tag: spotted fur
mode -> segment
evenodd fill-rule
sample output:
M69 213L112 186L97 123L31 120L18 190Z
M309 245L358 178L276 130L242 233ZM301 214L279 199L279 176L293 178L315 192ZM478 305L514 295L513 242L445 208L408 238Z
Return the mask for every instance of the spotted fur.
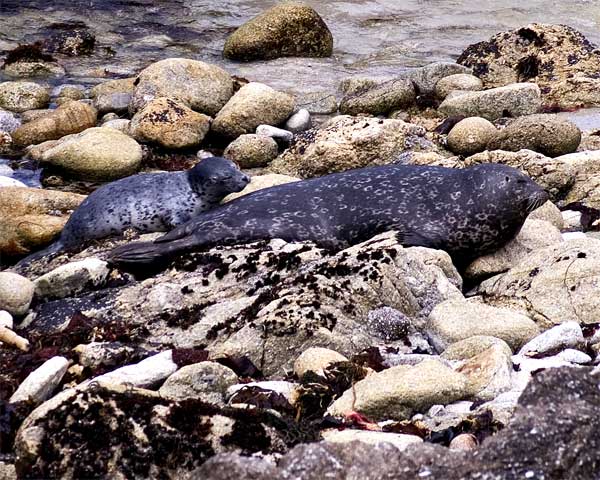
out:
M339 249L361 242L383 231L396 230L400 242L406 246L424 246L446 250L457 260L462 262L498 249L518 233L528 214L547 200L547 194L528 177L514 168L496 164L485 164L463 169L424 166L392 165L359 169L273 187L244 196L228 204L203 214L151 243L140 243L122 246L112 252L113 262L124 264L148 263L186 251L205 248L216 245L241 243L278 237L288 241L311 241L325 248Z

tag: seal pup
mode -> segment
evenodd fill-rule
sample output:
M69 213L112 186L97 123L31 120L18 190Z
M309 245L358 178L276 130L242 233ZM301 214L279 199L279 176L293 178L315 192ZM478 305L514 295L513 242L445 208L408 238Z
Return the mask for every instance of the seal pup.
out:
M261 240L279 238L289 241L311 241L321 247L338 250L363 241L383 231L396 230L399 242L405 246L422 246L446 250L458 265L502 247L518 233L529 213L547 201L547 193L519 170L499 164L482 164L463 169L428 166L390 165L358 169L272 187L254 192L201 215L152 242L142 242L121 246L111 252L111 262L123 265L147 265L165 260L183 252L202 249L217 245L246 243Z
M48 254L71 249L86 241L123 233L127 228L134 228L142 232L155 232L168 231L185 223L198 214L217 206L226 195L241 191L251 180L232 161L219 157L208 157L189 170L180 172L168 172L137 174L109 183L99 188L89 195L71 215L60 235L59 240L49 247L22 260L19 265L24 264Z

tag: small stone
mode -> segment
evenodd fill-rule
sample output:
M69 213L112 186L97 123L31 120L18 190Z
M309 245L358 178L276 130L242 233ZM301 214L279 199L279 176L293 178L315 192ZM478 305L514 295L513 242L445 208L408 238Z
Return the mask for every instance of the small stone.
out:
M134 348L119 342L91 342L87 344L81 344L75 347L73 351L78 354L79 360L79 364L84 367L88 367L95 370L101 367L111 367L122 364L134 352Z
M572 240L583 239L584 239L588 236L583 232L565 232L561 234L563 242L567 242Z
M265 175L259 175L251 177L250 183L240 192L231 193L223 199L222 203L225 203L258 190L288 183L299 181L299 178L286 175L274 174L267 174Z
M509 357L512 352L510 348L506 342L496 337L483 335L476 335L451 344L447 347L441 355L443 359L451 360L455 361L460 360L467 360L489 349L494 346L500 346Z
M8 82L0 83L0 108L19 113L29 110L44 108L48 105L50 98L49 90L42 86L32 82L19 82Z
M524 315L512 310L494 307L473 301L450 299L439 304L431 311L427 331L433 344L438 351L444 351L447 346L458 341L477 335L493 336L502 339L513 349L518 349L528 341L539 334L539 329L533 321Z
M475 436L471 434L463 433L453 438L448 446L452 450L458 450L469 451L474 450L478 447L478 442Z
M401 76L407 79L414 83L419 93L423 95L433 94L436 86L441 79L457 74L470 74L471 70L468 68L453 62L435 62L419 68L410 69Z
M581 223L582 213L578 211L569 210L565 210L561 212L565 225L565 229L574 229L579 230L583 228Z
M193 147L200 144L210 129L210 117L192 110L182 103L164 97L153 100L146 104L144 108L136 113L131 120L129 127L130 132L135 139L141 142L155 143L167 148L179 149Z
M294 133L303 131L308 130L311 126L311 119L309 111L306 109L302 108L295 113L289 118L285 124L285 129Z
M34 283L35 287L35 295L41 298L62 298L71 296L84 290L91 287L99 287L103 285L107 278L109 273L108 263L94 257L75 262L71 262L56 268L36 279Z
M242 25L227 38L223 51L224 57L235 60L248 61L262 59L271 59L290 56L299 57L326 57L332 55L333 43L333 37L324 21L313 8L302 2L284 2L273 7Z
M289 145L292 141L294 137L293 133L287 130L264 124L257 127L255 133L262 136L268 136L272 138L279 144L284 146Z
M296 383L285 381L259 381L233 385L227 389L226 396L230 404L235 404L235 395L242 390L249 387L254 387L274 392L279 394L286 398L289 403L293 405L295 399L297 394L298 385Z
M100 114L103 114L108 112L127 113L132 97L132 93L122 92L113 93L94 96L93 104Z
M318 91L316 92L311 92L299 94L296 95L296 104L299 108L306 109L310 114L325 115L336 113L338 110L338 103L335 95L329 92L323 91Z
M34 288L34 284L26 278L18 274L5 271L0 273L0 309L6 311L12 315L17 316L21 316L26 314L33 298Z
M85 98L85 88L80 85L75 85L65 84L57 87L52 90L51 95L58 98L74 100L81 100Z
M99 84L90 89L90 97L94 99L99 96L105 95L109 95L117 93L124 93L133 94L135 87L135 77L128 78L111 80Z
M238 164L241 168L251 168L267 166L278 154L278 146L275 140L270 136L251 134L241 135L227 146L223 153L224 157L232 160Z
M532 212L527 218L529 220L542 220L548 222L561 231L565 226L562 214L558 207L551 201L546 201L543 205Z
M339 443L345 443L357 441L373 445L384 443L390 443L401 451L405 450L408 446L423 443L423 439L421 437L414 435L385 432L367 431L350 429L340 430L331 429L322 431L322 437L326 442Z
M487 401L492 400L502 393L509 391L512 385L512 378L513 366L511 357L512 353L510 349L503 345L498 344L492 346L488 349L472 357L460 366L457 371L465 375L469 380L475 391L472 399L480 401Z
M468 155L480 152L487 149L488 144L493 140L498 132L496 128L492 123L485 119L480 117L470 117L462 120L455 125L448 134L447 141L448 148L455 154Z
M120 119L109 120L103 123L102 122L102 127L112 128L121 132L127 135L131 136L130 127L131 121L127 119L122 119L118 118Z
M10 329L13 329L13 319L12 315L8 312L4 310L0 310L0 326L3 327Z
M391 419L401 420L410 418L415 412L422 412L436 404L447 404L468 396L471 392L471 388L466 377L435 360L428 360L413 366L396 366L370 375L356 383L352 388L348 390L330 406L327 412L332 415L341 416L353 411L363 414L372 420Z
M518 355L531 356L564 349L570 347L575 348L585 345L585 341L581 327L577 322L572 321L563 323L545 331L528 342L519 350Z
M57 78L64 77L66 73L65 69L58 63L53 61L33 61L21 60L8 64L4 63L3 68L4 73L9 77L18 78L49 77L53 77Z
M22 182L13 178L4 176L0 176L0 187L22 187L26 188L27 186Z
M332 364L338 362L346 362L349 360L344 356L335 351L326 348L318 347L313 347L306 350L298 357L294 363L294 372L298 378L302 378L306 373L311 372L317 375L324 375L324 371Z
M250 82L242 87L217 114L210 128L216 133L229 138L234 138L240 135L254 132L260 124L277 125L286 121L294 111L294 98L290 95L275 90L265 84Z
M355 91L343 98L339 106L340 113L344 114L355 115L363 113L374 115L382 115L392 111L405 108L413 104L416 98L416 94L412 81L405 79L394 79L374 86Z
M159 394L164 397L174 400L198 399L210 403L223 405L227 389L238 382L238 377L232 370L218 363L209 361L188 365L183 367L169 377L159 390Z
M11 133L18 128L21 124L21 120L10 111L0 109L0 130L7 133Z
M472 74L461 74L455 74L444 77L437 82L435 88L435 93L436 97L443 100L451 92L456 90L465 91L479 91L483 89L483 83L479 78L473 75Z
M454 92L446 97L438 109L442 113L448 116L463 116L467 117L478 116L492 121L507 115L514 117L535 114L541 109L541 95L539 87L532 83L517 83L505 86L477 92Z
M177 371L178 367L172 360L172 351L168 350L149 357L135 364L125 366L94 378L87 383L92 382L114 384L129 384L132 386L146 388L153 386L164 380Z
M50 397L53 391L57 388L68 368L69 362L65 357L57 356L48 360L27 376L10 398L10 403L15 403L21 401L31 402L35 404L41 403Z
M571 153L576 151L581 141L581 132L575 124L565 119L549 114L526 115L511 121L504 129L500 130L487 147L491 150L517 151L524 149L536 151L550 157L556 157Z

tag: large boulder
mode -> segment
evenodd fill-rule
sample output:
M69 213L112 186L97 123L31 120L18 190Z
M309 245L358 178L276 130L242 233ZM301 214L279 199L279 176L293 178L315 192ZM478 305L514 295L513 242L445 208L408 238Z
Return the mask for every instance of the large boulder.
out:
M88 128L92 128L96 125L97 115L97 111L92 107L85 103L77 101L72 101L63 104L50 113L23 125L16 129L12 134L14 144L18 146L26 146L34 144L38 144L50 140L55 140L67 135L78 133Z
M284 2L273 7L244 24L229 36L225 43L223 53L226 58L245 61L293 56L300 57L326 57L332 55L333 37L324 21L313 8L303 2Z
M216 115L233 94L233 81L230 75L222 68L199 61L180 58L170 58L152 64L140 72L135 82L135 88L130 106L130 113L134 113L141 109L151 100L158 97L168 97L183 103L193 110L212 116Z
M474 74L480 77L486 88L498 87L517 82L535 82L541 89L544 105L566 109L600 105L600 100L598 72L600 74L600 53L580 32L566 25L555 25L534 23L511 31L498 33L488 40L471 45L459 57L458 62L473 69Z
M57 191L17 187L2 187L0 191L0 253L7 255L20 255L29 253L51 242L61 231L69 216L85 198L85 196Z
M38 109L47 107L50 100L50 93L49 89L34 82L16 81L14 82L8 82L0 83L0 107L14 112L23 112L29 110Z
M244 134L253 133L260 124L277 125L284 122L293 113L295 102L292 96L275 90L265 84L254 82L250 82L241 88L224 106L215 117L211 127L214 132L228 138L234 138Z
M509 85L481 91L456 91L447 96L439 107L439 111L448 116L462 116L466 117L477 116L491 120L495 120L504 116L510 116L514 117L538 113L542 107L540 89L535 83L516 83Z
M524 311L543 328L549 328L557 324L572 321L582 324L597 323L597 312L600 307L600 299L596 293L597 285L600 280L600 240L589 238L581 238L560 243L535 251L505 273L488 279L480 285L479 290L488 304L513 307Z
M204 138L210 127L210 117L192 110L182 103L168 98L161 97L151 101L141 110L134 115L129 125L129 131L136 140L143 142L155 143L167 148L177 149L198 146Z
M76 178L97 181L106 181L121 178L135 173L141 164L142 156L142 150L139 144L132 138L115 129L102 127L88 129L78 134L68 135L49 145L43 145L39 157L40 161L47 163Z
M571 153L576 151L581 141L581 132L577 126L569 121L550 114L540 114L520 117L511 122L495 136L488 145L488 149L495 150L517 151L523 149L532 150L551 157L555 157Z
M398 120L345 116L337 116L320 129L313 129L297 134L293 145L272 163L271 168L274 172L306 178L362 167L392 163L412 143L417 143L426 131L421 127Z

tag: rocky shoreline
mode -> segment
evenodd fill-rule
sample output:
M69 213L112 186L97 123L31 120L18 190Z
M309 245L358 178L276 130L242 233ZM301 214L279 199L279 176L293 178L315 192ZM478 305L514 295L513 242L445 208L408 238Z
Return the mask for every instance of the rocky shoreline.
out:
M134 77L113 79L91 86L64 84L50 89L47 80L64 74L60 56L86 54L95 44L86 33L70 32L7 54L2 71L15 78L0 84L0 154L11 160L0 167L0 412L0 478L268 478L595 479L600 471L598 424L600 416L600 299L600 150L599 131L579 128L572 110L599 106L600 52L577 31L562 25L531 24L467 47L455 63L435 63L386 79L354 76L318 96L286 93L206 62L171 57L150 64ZM99 185L139 172L186 169L212 154L228 157L253 178L247 188L224 201L267 187L361 167L392 164L435 165L456 168L497 162L520 169L546 190L551 199L529 216L519 234L501 249L458 269L444 250L402 246L392 231L338 252L277 239L180 255L161 270L125 272L109 262L109 251L134 239L151 240L161 235L131 231L19 266L17 260L48 245L61 231L71 212ZM224 45L224 56L242 61L287 56L331 56L334 38L317 12L302 3L286 3L273 8L235 31ZM21 172L41 168L41 188L28 187L18 179Z

